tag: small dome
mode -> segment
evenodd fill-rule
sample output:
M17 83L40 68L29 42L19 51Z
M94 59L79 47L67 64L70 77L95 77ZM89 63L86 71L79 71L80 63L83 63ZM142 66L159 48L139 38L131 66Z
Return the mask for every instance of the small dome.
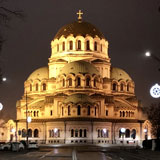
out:
M66 37L65 38L69 36L71 34L73 34L74 37L81 35L81 36L86 37L84 36L89 35L94 38L94 37L98 36L101 39L105 39L105 38L101 32L93 25L87 22L82 22L84 21L80 22L76 21L75 22L68 24L59 29L59 30L54 38L54 39L58 39L62 36Z
M68 96L64 101L64 103L75 103L73 104L82 103L93 103L93 101L88 95L82 94L75 94Z
M99 75L99 73L97 69L91 64L87 62L83 61L74 61L76 62L72 62L65 65L60 71L60 75L63 74L67 75L70 74L76 74L74 75L81 74L89 74L94 75L92 74Z
M49 72L48 67L42 67L38 69L31 73L27 80L33 80L37 79L41 80L44 79L48 79L49 77Z
M123 70L119 68L113 67L111 69L111 79L115 79L118 80L122 79L126 81L128 80L132 80L130 76Z

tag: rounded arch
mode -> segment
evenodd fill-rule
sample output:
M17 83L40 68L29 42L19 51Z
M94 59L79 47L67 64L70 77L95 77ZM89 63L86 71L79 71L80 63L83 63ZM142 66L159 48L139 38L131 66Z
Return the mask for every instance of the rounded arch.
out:
M34 129L34 137L39 137L39 130L38 129Z
M112 90L114 91L118 91L118 83L115 81L113 81L112 84Z

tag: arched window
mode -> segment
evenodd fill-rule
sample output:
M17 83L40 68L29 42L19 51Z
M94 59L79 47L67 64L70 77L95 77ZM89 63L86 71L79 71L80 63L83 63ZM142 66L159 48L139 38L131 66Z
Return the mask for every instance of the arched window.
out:
M120 85L120 90L123 91L124 89L124 84L122 82Z
M88 106L88 115L90 115L90 106Z
M125 133L122 133L120 128L119 133L119 138L123 138L126 133L126 130Z
M32 91L32 84L30 84L30 91Z
M101 133L100 129L98 129L98 137L100 137Z
M71 108L70 110L70 104L68 107L68 115L71 115L71 110L70 112Z
M64 114L64 108L62 106L62 117Z
M38 91L38 87L39 87L37 82L36 85L36 91Z
M130 91L130 84L128 82L127 87L127 91Z
M101 137L103 137L103 130L101 130Z
M86 43L86 50L90 50L90 44L89 39Z
M39 136L39 132L38 129L35 129L34 132L34 137L38 137Z
M125 136L127 138L131 137L130 136L130 130L128 129L126 129Z
M32 137L32 129L28 129L28 137Z
M101 52L103 52L103 47L101 43Z
M120 117L122 117L122 112L120 110Z
M69 46L70 50L73 50L73 41L69 41Z
M71 129L71 137L74 137L74 131L75 130Z
M117 91L117 84L115 83L112 84L112 89L113 91Z
M86 80L86 86L89 87L90 85L90 77L87 77Z
M75 132L75 137L78 137L78 129L76 129Z
M79 77L76 78L77 84L77 86L81 86L81 78Z
M33 112L34 116L35 118L36 116L36 111Z
M77 46L78 44L77 49L80 50L81 50L81 42L82 41L78 40L78 42Z
M80 129L79 132L79 137L82 137L82 129Z
M26 137L26 130L24 129L22 129L22 137Z
M39 111L37 111L37 117L39 117Z
M97 51L97 42L94 42L94 51Z
M72 86L72 78L70 78L68 79L69 83L69 86Z
M42 85L42 90L45 91L46 89L46 84L44 82Z
M125 117L125 112L123 110L123 117Z
M134 129L132 129L131 136L131 138L135 139L136 137L136 130Z
M63 42L62 45L62 50L65 51L65 42Z
M96 115L96 106L95 108L95 117Z
M59 128L57 132L59 133L57 133L59 138L60 136L60 130Z
M87 137L87 131L88 130L84 129L84 137Z
M97 87L97 79L95 77L94 82L94 87Z
M126 117L128 117L128 111L126 111Z
M82 106L78 105L77 110L77 115L81 115L81 107Z
M59 44L57 44L57 53L59 50Z
M65 79L63 79L62 81L62 85L64 88L65 84Z

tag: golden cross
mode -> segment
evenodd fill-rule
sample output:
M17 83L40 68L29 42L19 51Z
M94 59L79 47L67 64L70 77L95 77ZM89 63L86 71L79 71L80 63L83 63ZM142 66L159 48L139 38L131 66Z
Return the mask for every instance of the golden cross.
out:
M80 15L83 15L83 11L82 13L80 9L78 13L77 11L78 19L78 20L82 20L82 16Z

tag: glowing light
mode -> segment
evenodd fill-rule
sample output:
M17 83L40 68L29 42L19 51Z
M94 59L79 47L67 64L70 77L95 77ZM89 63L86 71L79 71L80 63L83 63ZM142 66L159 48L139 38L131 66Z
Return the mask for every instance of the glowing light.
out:
M54 128L54 133L55 133L59 130L57 128Z
M6 81L7 79L8 78L4 77L3 76L2 81Z
M151 55L151 53L149 51L145 53L145 56L150 57Z
M152 86L150 90L150 95L154 98L159 98L160 96L160 86L157 84L156 84Z
M147 133L147 129L142 130L145 132L143 133Z
M0 105L0 112L3 108L3 106L1 102Z
M104 128L103 131L105 134L107 130Z
M32 120L32 118L30 117L29 118L28 116L27 121L29 124Z
M12 128L11 131L13 133L17 132L16 131L15 128Z
M124 133L125 133L126 129L125 128L121 128L121 132Z

